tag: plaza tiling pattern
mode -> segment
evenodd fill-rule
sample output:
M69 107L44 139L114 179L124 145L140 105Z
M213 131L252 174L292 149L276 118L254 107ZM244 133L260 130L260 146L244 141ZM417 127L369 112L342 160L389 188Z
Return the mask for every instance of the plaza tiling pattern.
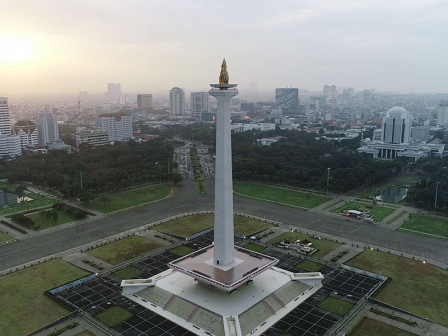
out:
M325 276L322 287L318 292L296 308L265 332L265 336L279 336L285 334L293 336L322 336L343 317L317 307L320 303L330 296L346 300L354 304L377 285L379 280L349 271L326 266L321 271ZM121 295L120 278L113 274L96 278L71 289L66 290L58 294L77 309L81 309L95 316L115 306L119 306L133 314L131 318L112 327L116 331L125 336L158 335L174 336L195 335L189 331L162 317L146 309ZM148 278L168 269L167 263L179 257L167 251L132 265L144 271L138 278ZM294 272L302 272L297 266L301 259L284 251L268 249L262 252L279 259L278 267ZM189 241L185 245L196 250L203 247L210 245L213 240L213 233ZM245 244L240 240L236 240L237 245Z

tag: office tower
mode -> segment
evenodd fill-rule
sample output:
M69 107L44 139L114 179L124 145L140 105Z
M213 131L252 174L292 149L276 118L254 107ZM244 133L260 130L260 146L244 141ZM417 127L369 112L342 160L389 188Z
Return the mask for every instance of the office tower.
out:
M119 113L113 114L102 114L97 117L96 124L100 131L108 133L108 138L109 142L114 141L124 141L132 139L132 123L131 116L127 114Z
M411 127L411 118L409 117L409 113L405 108L401 107L394 107L387 111L386 115L383 119L382 125L383 135L383 142L393 144L398 144L409 143L410 139Z
M137 97L137 106L140 108L151 108L151 110L153 106L152 95L152 94L138 94Z
M276 102L278 108L282 108L284 112L296 112L298 108L299 102L299 92L298 88L276 88L275 93L275 104Z
M175 87L170 90L170 111L172 115L181 115L185 114L185 97L184 90L180 88L176 87Z
M444 126L448 125L448 100L442 100L439 102L438 111L438 116L437 123Z
M207 113L209 110L209 93L207 92L191 92L190 97L190 109L192 116L193 116L198 119L200 118L202 113Z
M113 96L119 96L121 93L121 84L119 83L108 83L107 88L107 94Z
M333 98L337 96L337 92L338 93L335 85L327 86L329 85L324 85L323 88L323 95L327 97L333 97Z
M11 130L10 117L8 104L7 97L0 97L0 134L7 135L11 135Z
M20 137L21 147L23 148L35 146L39 145L38 129L36 125L32 122L28 120L20 120L14 125L13 130L13 134Z
M54 143L59 137L58 125L53 115L50 111L48 107L46 107L45 110L39 113L37 120L38 135L39 141L39 145L43 146L47 146Z

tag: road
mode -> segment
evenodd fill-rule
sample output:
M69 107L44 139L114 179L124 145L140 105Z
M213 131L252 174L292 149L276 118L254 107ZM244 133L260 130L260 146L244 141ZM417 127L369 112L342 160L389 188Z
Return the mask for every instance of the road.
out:
M110 216L39 236L0 247L0 271L5 269L60 252L153 222L157 220L192 210L212 210L214 201L214 181L208 181L208 194L204 196L198 195L193 181L183 181L179 186L179 191L175 197L164 202L144 206ZM235 196L234 201L234 211L272 219L297 227L313 230L337 237L342 237L357 241L363 244L383 247L412 254L444 263L448 263L448 242L428 238L367 224L355 222L321 213L303 211L290 207L282 206L246 198Z

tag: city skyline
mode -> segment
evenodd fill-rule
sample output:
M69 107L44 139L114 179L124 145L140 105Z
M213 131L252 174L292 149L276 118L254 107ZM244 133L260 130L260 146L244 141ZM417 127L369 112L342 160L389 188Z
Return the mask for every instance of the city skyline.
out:
M252 82L258 82L260 90L272 90L277 87L295 87L319 91L324 84L335 84L341 87L355 87L360 90L374 88L380 91L411 92L448 92L447 76L448 68L444 62L448 54L446 37L448 6L440 1L400 1L375 3L347 1L336 3L327 0L286 2L282 4L265 1L249 1L232 6L230 2L131 1L126 3L117 1L107 2L68 1L62 6L50 1L41 0L37 2L14 1L3 5L4 12L9 13L0 24L0 41L3 46L0 56L0 91L1 95L22 94L47 94L70 93L86 90L92 93L105 93L105 83L112 82L122 83L124 92L166 92L175 85L193 91L204 90L204 83L217 81L209 75L223 56L227 58L234 77L229 80L246 87ZM227 31L225 37L219 34L220 29Z

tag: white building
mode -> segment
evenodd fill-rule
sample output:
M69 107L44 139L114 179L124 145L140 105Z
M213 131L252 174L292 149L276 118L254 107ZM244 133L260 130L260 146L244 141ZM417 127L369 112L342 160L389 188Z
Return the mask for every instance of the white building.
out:
M39 144L38 137L38 130L36 125L32 122L28 120L20 120L14 125L13 130L13 134L20 137L21 145L22 148L37 146Z
M207 92L191 92L190 97L190 109L192 116L198 119L200 119L201 115L201 113L205 113L209 112L209 93Z
M11 130L10 117L8 104L7 97L0 97L0 134L5 135L9 135L11 134Z
M108 133L108 142L117 141L126 141L132 139L132 123L131 116L126 114L120 113L114 114L103 114L97 117L96 124L100 131Z
M415 126L417 127L412 127L411 132L411 137L413 142L426 142L429 138L429 131L430 127L428 126Z
M59 137L59 133L58 126L57 122L52 113L49 112L49 108L48 107L38 115L37 122L39 145L43 146L47 146L53 144Z
M383 137L382 142L383 140L385 143L396 144L410 143L411 126L411 119L408 112L405 108L401 107L394 107L387 111L386 115L383 119L382 125Z
M447 126L448 124L448 100L441 100L439 104L438 111L438 116L437 123L440 125Z
M185 94L183 89L176 87L175 87L170 90L170 111L172 115L184 115L185 113Z
M8 102L6 97L0 97L0 158L6 157L13 158L22 154L21 150L20 137L18 136L11 135L11 128L9 111Z
M84 133L76 134L76 146L78 147L83 143L87 143L95 147L109 144L109 137L107 132L91 132L89 133Z
M248 124L240 123L236 123L231 125L231 130L236 133L252 130L268 131L275 130L277 124L273 123L254 123Z

